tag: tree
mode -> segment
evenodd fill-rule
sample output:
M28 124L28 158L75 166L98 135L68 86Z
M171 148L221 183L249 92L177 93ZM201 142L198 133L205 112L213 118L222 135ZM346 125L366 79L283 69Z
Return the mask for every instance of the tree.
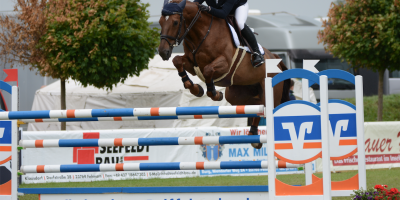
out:
M7 59L6 62L22 62L38 69L41 75L48 76L61 79L61 108L65 110L65 80L69 78L81 82L83 86L92 85L96 87L110 89L118 83L125 80L128 76L139 75L140 71L147 68L149 59L154 57L158 43L158 30L150 29L148 20L149 14L146 8L150 5L141 3L137 0L77 0L19 0L15 9L18 13L15 18L5 17L0 18L0 25L7 34L0 35L0 46L5 51L0 51L0 55L13 55L13 59ZM65 130L65 123L61 128Z
M44 58L43 49L36 48L41 38L46 33L45 18L43 11L46 5L46 1L32 0L18 0L15 10L19 9L15 14L7 15L0 15L0 59L7 63L11 63L11 68L14 64L29 65L31 70L35 68Z
M399 0L346 0L346 3L332 4L328 14L329 19L323 22L324 29L318 33L319 43L325 44L325 49L336 57L344 59L355 68L367 68L379 72L378 93L378 121L382 121L383 97L383 83L384 73L387 68L389 71L400 70L400 5Z

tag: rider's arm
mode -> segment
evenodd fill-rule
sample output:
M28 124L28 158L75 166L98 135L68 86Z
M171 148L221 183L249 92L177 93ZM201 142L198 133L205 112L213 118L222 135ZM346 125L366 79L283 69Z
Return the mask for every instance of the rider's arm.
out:
M219 18L225 19L229 14L233 8L234 6L234 2L236 1L230 0L229 0L225 3L224 3L221 9L216 9L218 8L211 7L210 14Z

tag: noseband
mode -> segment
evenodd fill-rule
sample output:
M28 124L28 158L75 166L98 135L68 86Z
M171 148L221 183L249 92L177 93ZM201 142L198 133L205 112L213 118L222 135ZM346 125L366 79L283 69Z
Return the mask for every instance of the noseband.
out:
M171 49L176 46L180 45L182 41L186 39L187 40L191 43L193 44L193 42L192 42L186 38L186 36L190 30L194 25L197 20L201 17L201 10L199 6L199 9L188 27L186 28L186 25L185 20L183 16L183 13L173 13L175 14L179 14L180 16L179 28L177 33L176 37L174 37L167 35L160 35L160 39L163 40L163 39L166 40L170 47L170 49ZM195 50L191 51L193 55L194 61L195 66L198 66L196 60L195 55L201 45L208 35L210 31L213 19L213 15L207 32L205 36ZM182 24L184 24L184 29L187 29L186 30L181 37L179 37L181 33ZM174 40L175 42L173 45L168 39Z

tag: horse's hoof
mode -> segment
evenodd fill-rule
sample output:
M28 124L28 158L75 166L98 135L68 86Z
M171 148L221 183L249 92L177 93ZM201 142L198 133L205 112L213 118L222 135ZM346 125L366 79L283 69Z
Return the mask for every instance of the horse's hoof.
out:
M262 143L251 143L251 146L257 149L261 149L263 145Z
M204 94L204 90L199 84L195 84L198 86L199 90L198 94L194 96L198 97L202 97Z
M221 92L219 92L219 99L216 101L222 101L223 99L223 93Z

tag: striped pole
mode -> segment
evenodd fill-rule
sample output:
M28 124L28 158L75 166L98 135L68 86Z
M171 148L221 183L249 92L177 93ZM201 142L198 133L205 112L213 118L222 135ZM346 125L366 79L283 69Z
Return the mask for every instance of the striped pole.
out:
M45 119L25 119L21 120L22 122L26 123L53 122L75 122L80 121L78 122L87 121L124 121L157 120L167 120L188 119L205 119L226 118L241 118L256 117L260 117L259 115L255 114L236 114L234 115L191 115L169 116L160 116L128 117L104 117L82 118L67 118Z
M191 145L214 144L233 144L256 143L267 143L267 135L249 135L247 136L223 136L189 137L170 137L148 138L127 138L105 139L57 139L35 140L21 140L19 144L21 147L28 148L58 147L87 147L110 146L149 146L172 145Z
M91 164L69 165L31 165L21 166L21 172L26 173L47 173L70 172L95 172L118 171L137 171L160 170L197 170L220 169L258 169L267 168L267 161L223 161L219 162L177 162L155 163L129 163L107 164ZM286 163L282 161L276 161L276 167L296 168L304 166L300 164L292 164Z
M226 115L249 114L254 114L263 115L263 105L246 105L244 106L214 106L192 107L168 107L146 108L131 108L109 109L91 109L69 110L55 110L33 111L22 111L0 112L0 120L19 119L36 119L59 118L82 118L105 117L118 117L135 116L139 117L146 116L167 116L190 115Z

